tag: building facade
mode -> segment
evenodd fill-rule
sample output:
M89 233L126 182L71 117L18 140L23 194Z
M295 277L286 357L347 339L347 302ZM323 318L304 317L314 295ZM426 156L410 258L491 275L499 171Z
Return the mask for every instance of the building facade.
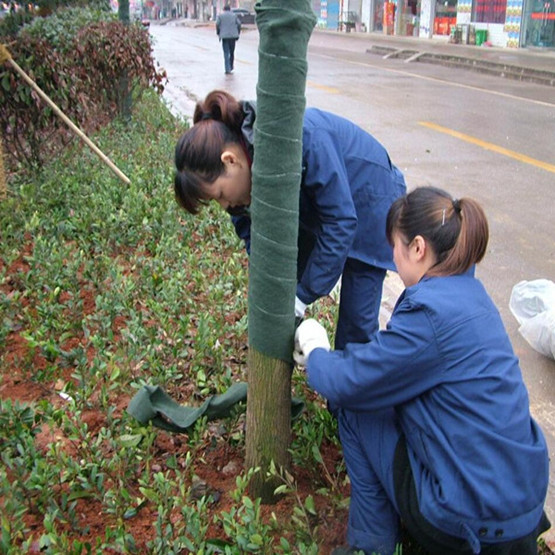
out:
M555 0L312 0L313 8L318 18L318 25L323 28L359 32L372 32L429 38L444 38L453 42L479 45L486 43L492 46L517 48L522 47L555 48Z

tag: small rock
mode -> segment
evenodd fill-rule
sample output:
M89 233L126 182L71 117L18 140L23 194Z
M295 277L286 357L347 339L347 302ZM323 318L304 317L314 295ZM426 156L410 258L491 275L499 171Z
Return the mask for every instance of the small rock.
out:
M238 463L237 462L232 460L223 467L221 472L226 477L238 475L240 471L240 467Z
M207 495L209 489L208 485L205 481L200 479L197 477L193 477L192 484L190 491L190 498L198 500Z

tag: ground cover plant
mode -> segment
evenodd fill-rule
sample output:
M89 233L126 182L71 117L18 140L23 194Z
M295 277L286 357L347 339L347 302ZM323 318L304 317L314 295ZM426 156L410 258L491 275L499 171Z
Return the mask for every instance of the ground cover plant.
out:
M173 434L137 422L126 411L129 401L144 384L160 385L178 402L192 406L246 378L247 322L247 260L226 216L217 209L207 209L203 218L193 220L177 208L172 191L172 156L175 140L186 124L173 118L155 94L147 94L137 105L133 123L126 127L115 121L94 139L132 181L124 186L94 155L77 142L35 177L14 176L0 205L0 402L0 552L87 553L268 553L323 553L344 540L348 488L335 427L321 400L306 390L303 374L295 372L293 393L306 399L306 410L294 424L291 473L282 475L282 500L275 506L262 506L247 493L248 473L243 469L244 407L239 406L230 419L209 422L202 418L188 434ZM333 317L332 301L321 303L329 323Z

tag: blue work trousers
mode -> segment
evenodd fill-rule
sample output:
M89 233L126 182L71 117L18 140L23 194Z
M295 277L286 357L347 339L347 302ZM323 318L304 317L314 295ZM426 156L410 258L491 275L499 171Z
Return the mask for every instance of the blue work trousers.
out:
M234 68L234 58L235 44L237 39L229 38L223 38L222 41L222 45L224 56L225 73L230 73Z
M382 295L383 283L386 273L386 269L378 268L357 260L348 258L342 272L339 314L335 338L335 349L344 349L345 345L350 342L361 343L368 343L379 328L379 314Z
M393 409L372 413L360 413L339 409L337 415L340 437L347 470L351 485L351 498L349 512L347 539L349 545L363 551L367 554L377 553L387 555L394 553L396 544L400 541L399 534L399 517L395 499L394 476L395 452L400 435L396 422L396 417Z
M420 513L416 491L404 440L401 434L394 409L372 412L354 412L339 408L336 412L344 458L351 485L351 492L347 536L348 545L368 554L392 555L399 540L399 523L400 517L413 538L431 555L455 554L470 555L477 552L465 539L448 535L435 527ZM534 530L522 538L494 544L482 543L477 550L484 555L532 555L537 553L537 538L551 526L544 512Z

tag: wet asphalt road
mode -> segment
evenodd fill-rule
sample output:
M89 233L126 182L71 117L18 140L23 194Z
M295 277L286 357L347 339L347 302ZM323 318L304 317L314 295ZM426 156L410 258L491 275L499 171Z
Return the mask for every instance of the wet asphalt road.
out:
M352 120L370 132L386 146L394 163L404 172L409 188L421 185L432 185L448 189L455 197L470 196L481 202L488 215L490 226L490 242L487 255L477 272L500 310L518 356L530 394L532 412L546 433L551 453L555 453L555 362L535 352L518 333L518 325L508 307L512 287L520 281L546 278L555 281L555 88L427 64L408 64L396 59L388 60L366 53L367 43L339 34L315 32L310 40L308 57L307 104L337 113ZM258 33L255 27L245 28L237 44L234 75L224 75L223 56L213 25L187 26L171 23L166 25L151 24L155 58L168 71L169 81L165 96L175 113L191 117L195 102L213 89L223 88L241 99L254 99L256 95L258 52ZM551 520L555 524L555 467L553 463L547 509ZM395 276L388 280L390 301L402 288ZM555 531L546 536L550 545L555 544Z

